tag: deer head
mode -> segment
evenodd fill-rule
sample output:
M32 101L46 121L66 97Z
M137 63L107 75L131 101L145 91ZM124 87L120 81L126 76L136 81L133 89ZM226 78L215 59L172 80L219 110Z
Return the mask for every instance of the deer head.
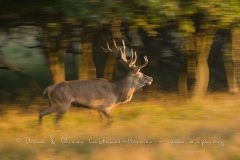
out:
M122 60L132 69L127 75L127 76L131 82L132 83L133 83L136 88L137 89L138 89L146 85L150 85L152 83L153 79L153 78L146 75L139 71L143 68L148 64L148 60L147 56L144 56L144 62L143 64L138 66L135 64L137 60L137 54L135 50L134 52L132 48L131 51L131 57L128 61L126 54L126 48L124 40L122 40L122 48L117 46L116 42L113 38L113 42L115 49L113 50L110 48L108 43L107 42L107 47L106 49L102 47L105 52L110 52L115 54L121 57Z

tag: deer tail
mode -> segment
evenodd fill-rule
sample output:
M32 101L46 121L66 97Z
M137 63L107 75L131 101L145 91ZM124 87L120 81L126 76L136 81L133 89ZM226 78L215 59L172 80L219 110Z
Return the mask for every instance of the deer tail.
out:
M56 85L52 85L48 87L43 91L43 96L47 94L49 98L52 92L55 88Z
M49 87L47 87L43 92L43 96L47 94L46 93L48 92Z

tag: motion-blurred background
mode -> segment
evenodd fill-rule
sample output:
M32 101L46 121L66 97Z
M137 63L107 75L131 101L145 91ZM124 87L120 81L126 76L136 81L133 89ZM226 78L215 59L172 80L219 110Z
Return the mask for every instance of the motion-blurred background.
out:
M128 48L132 48L137 51L140 64L142 55L147 55L150 63L144 72L154 78L154 84L151 88L157 90L178 91L181 99L185 100L191 97L203 98L207 91L221 91L233 93L238 93L239 77L239 36L240 32L239 21L239 1L234 0L228 1L215 0L210 2L202 0L188 1L175 0L171 1L157 0L142 1L138 0L125 1L107 0L102 1L94 0L59 0L51 1L12 0L8 1L1 1L0 22L0 53L1 101L15 99L28 91L36 95L36 89L42 89L51 84L66 80L98 78L117 79L125 74L129 70L116 56L103 52L101 46L105 47L108 41L111 47L114 38L120 46L123 38Z
M87 159L106 159L105 154L114 157L140 159L240 159L239 153L240 139L239 120L240 54L240 0L234 0L40 0L0 0L0 118L1 137L8 142L0 144L0 157L7 159L39 159L50 156L54 159L83 157ZM83 111L73 109L66 117L63 131L54 130L51 119L46 118L44 127L48 128L42 134L36 131L38 110L48 106L47 100L42 98L42 91L48 86L66 80L101 78L116 80L125 75L130 70L118 56L103 51L102 47L106 47L107 41L112 48L114 38L120 47L123 39L127 47L127 54L130 58L130 49L134 49L138 55L137 65L143 63L143 55L147 56L149 60L148 66L143 69L144 73L154 78L153 84L140 90L129 104L115 112L117 122L112 129L105 130L104 132L96 130L97 126L97 115ZM160 143L155 146L137 146L140 152L136 151L135 147L122 145L116 146L98 146L84 145L78 148L73 144L65 145L52 149L50 144L40 146L20 144L15 144L16 134L20 134L20 138L32 136L36 139L47 139L53 134L58 134L60 139L63 134L87 140L90 135L101 140L102 136L113 138L133 136L143 139L166 140L165 143ZM181 140L182 138L186 140L201 141L207 138L210 141L217 140L225 142L225 146L191 146L171 145L167 139ZM45 149L45 156L37 150ZM84 116L79 118L82 112Z

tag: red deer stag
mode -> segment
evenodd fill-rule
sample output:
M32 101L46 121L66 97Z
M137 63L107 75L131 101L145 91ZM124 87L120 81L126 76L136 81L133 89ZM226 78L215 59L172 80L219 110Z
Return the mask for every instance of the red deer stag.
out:
M102 48L106 51L114 53L119 55L124 62L132 69L129 73L122 78L116 81L111 81L104 79L81 80L65 81L59 83L48 87L44 90L43 94L48 93L48 97L50 104L49 108L44 109L39 112L39 123L41 126L43 116L47 115L54 112L57 112L55 120L56 125L62 117L70 107L71 105L75 105L80 106L86 108L97 110L101 114L108 118L111 118L110 111L117 106L124 103L129 102L132 98L133 94L136 90L141 88L146 85L150 85L154 79L144 74L139 71L148 64L148 60L146 56L144 56L145 63L139 66L136 66L135 63L137 59L137 54L131 50L132 55L130 60L127 59L125 51L125 44L122 40L123 48L117 46L115 41L113 41L117 51L116 53L110 49L108 42L107 45L107 49Z

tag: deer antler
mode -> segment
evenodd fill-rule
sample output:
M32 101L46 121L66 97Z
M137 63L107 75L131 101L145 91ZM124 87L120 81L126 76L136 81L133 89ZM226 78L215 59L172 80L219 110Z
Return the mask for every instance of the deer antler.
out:
M144 55L144 60L145 60L144 64L140 65L141 66L136 66L135 64L137 60L137 54L135 50L134 52L132 48L131 51L131 59L129 60L127 59L126 54L126 48L124 40L122 40L122 48L117 46L116 42L113 38L113 42L115 49L116 47L117 53L110 48L108 42L107 45L107 49L106 49L102 47L102 49L106 52L110 52L115 54L118 55L120 54L121 58L130 68L137 69L139 70L147 65L148 61L147 57L145 56Z

